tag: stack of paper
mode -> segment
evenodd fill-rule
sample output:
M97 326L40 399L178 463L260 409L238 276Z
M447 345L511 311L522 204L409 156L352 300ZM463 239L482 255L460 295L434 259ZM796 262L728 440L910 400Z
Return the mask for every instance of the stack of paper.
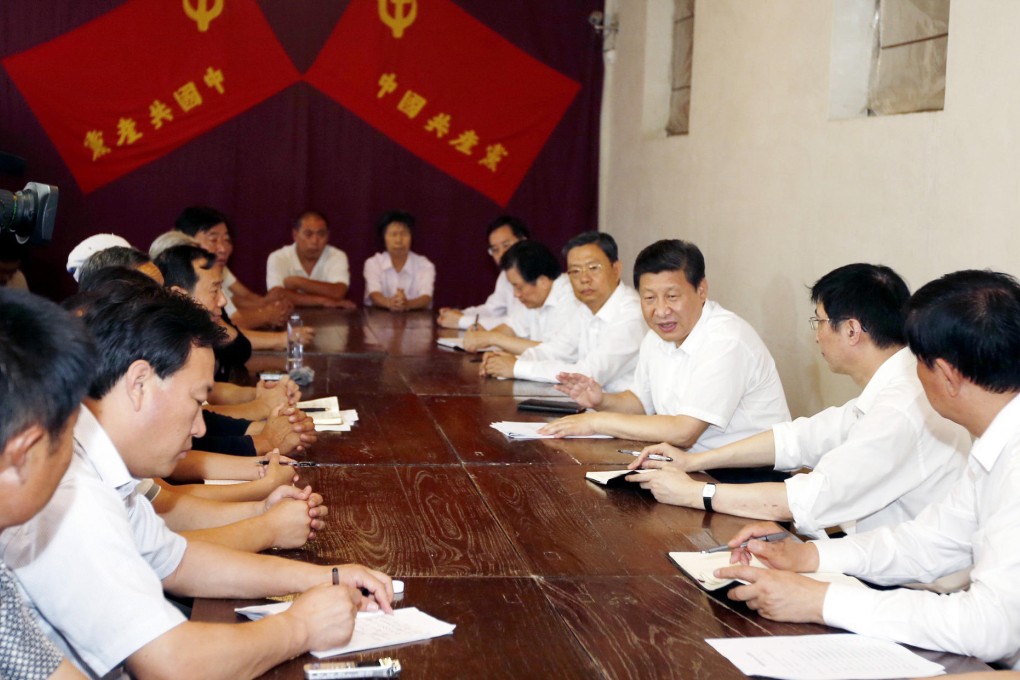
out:
M539 434L538 430L548 423L541 422L521 422L501 421L492 423L490 426L500 432L509 440L550 439L555 438L553 435ZM613 437L606 435L595 434L597 435L572 435L565 438L599 438L608 439Z
M893 642L851 634L781 636L715 639L706 639L708 643L746 675L795 680L834 680L904 678L929 677L944 674L945 670L941 665L927 660Z
M381 612L358 612L352 639L343 647L311 652L315 656L320 658L419 641L450 634L455 630L455 625L437 619L413 607L394 609L393 615L388 615ZM236 609L237 613L252 620L258 620L267 615L276 614L285 611L291 606L291 602L287 601Z
M345 410L339 410L338 397L334 396L299 402L298 407L302 409L314 409L306 414L314 421L316 432L343 432L350 431L358 419L357 411L353 409Z
M713 572L717 569L730 566L730 551L713 553L697 552L672 552L668 553L669 558L703 588L710 591L719 589L737 581L736 579L724 579L715 577ZM826 572L803 573L802 575L822 582L837 582L864 588L865 586L857 578L840 573ZM769 568L752 555L750 566L761 568Z

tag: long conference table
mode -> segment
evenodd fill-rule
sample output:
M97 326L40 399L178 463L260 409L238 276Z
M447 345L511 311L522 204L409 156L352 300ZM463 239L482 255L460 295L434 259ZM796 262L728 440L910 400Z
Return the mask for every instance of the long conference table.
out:
M706 643L705 638L837 633L821 625L772 623L721 593L705 593L669 561L666 552L699 550L727 541L747 521L737 517L658 504L647 492L633 489L604 489L584 480L585 471L621 468L630 460L616 449L642 447L641 442L596 439L509 441L488 425L497 420L546 420L541 414L517 412L516 401L529 397L563 397L548 384L480 378L478 356L439 348L435 339L457 333L435 328L431 312L395 313L371 310L302 310L305 323L316 327L315 345L306 352L305 363L316 371L314 382L304 390L305 398L338 395L342 409L357 409L360 419L349 433L322 433L306 458L339 466L301 469L302 480L321 492L329 506L328 527L301 550L273 551L283 557L323 564L359 562L403 580L407 591L397 606L412 606L457 626L454 634L422 642L339 657L342 661L398 657L405 678L740 678L745 676ZM192 618L203 621L241 622L233 608L260 602L244 600L198 600ZM923 650L920 654L957 672L988 669L980 660ZM274 668L265 678L303 679L303 665L314 658L307 654ZM257 353L248 364L251 372L282 368L283 354Z

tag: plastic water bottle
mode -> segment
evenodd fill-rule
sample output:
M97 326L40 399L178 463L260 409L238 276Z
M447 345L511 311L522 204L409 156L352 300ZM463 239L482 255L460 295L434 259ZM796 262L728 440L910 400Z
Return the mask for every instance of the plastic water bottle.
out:
M304 352L302 331L303 325L301 317L298 313L292 313L289 318L287 324L287 373L303 368L303 356Z

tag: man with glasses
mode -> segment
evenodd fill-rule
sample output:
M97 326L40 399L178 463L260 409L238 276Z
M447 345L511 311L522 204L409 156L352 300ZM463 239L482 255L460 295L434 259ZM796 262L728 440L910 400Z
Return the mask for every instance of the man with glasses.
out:
M570 323L554 338L528 349L518 357L504 352L489 352L483 358L482 371L489 376L551 382L558 382L562 374L582 374L615 390L626 389L631 382L642 337L646 332L637 295L633 289L621 283L621 269L616 241L609 234L591 231L575 236L563 248L567 263L567 273L575 296L581 304Z
M501 271L497 279L494 291L483 304L463 309L449 308L441 308L436 321L441 327L455 329L492 330L508 321L511 310L519 306L505 271ZM506 214L497 218L487 226L488 253L499 268L503 256L514 244L529 238L530 234L527 226L521 219Z
M861 396L840 407L831 407L811 417L778 423L761 433L709 451L687 454L664 443L649 447L631 467L662 468L656 472L632 476L663 502L697 508L708 506L728 514L781 521L793 520L800 534L819 535L827 528L839 527L848 534L900 523L914 518L927 504L943 498L962 473L971 441L965 429L940 416L928 402L916 373L917 361L905 345L904 322L910 292L901 278L887 266L851 263L821 277L810 291L816 314L809 321L824 359L834 373L850 376L862 389ZM687 471L754 466L772 466L777 470L812 469L781 482L709 485L689 478ZM665 465L647 458L652 453L670 456L674 462Z

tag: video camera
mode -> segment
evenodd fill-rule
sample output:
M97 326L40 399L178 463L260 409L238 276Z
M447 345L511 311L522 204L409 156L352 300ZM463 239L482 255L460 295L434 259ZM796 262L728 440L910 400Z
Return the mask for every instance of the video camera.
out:
M0 189L0 233L11 232L19 244L31 243L36 244L48 243L52 237L59 195L58 187L35 182L28 182L22 191L13 192ZM15 169L23 166L23 160L9 154L0 153L0 169L8 168Z

